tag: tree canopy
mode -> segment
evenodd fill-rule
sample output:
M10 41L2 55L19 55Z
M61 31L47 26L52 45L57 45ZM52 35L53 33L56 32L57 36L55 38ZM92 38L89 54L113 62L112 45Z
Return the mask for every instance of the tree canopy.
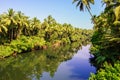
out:
M120 48L119 50L120 44L120 0L102 0L103 4L107 5L106 6L104 10L100 15L93 17L92 17L94 21L94 32L91 41L92 43L91 52L94 56L93 60L92 58L91 60L96 67L97 65L98 71L96 75L92 74L92 76L88 79L91 80L99 80L103 79L108 80L116 80L120 78L119 74L119 70L116 70L119 68L120 56ZM83 11L83 6L89 7L87 8L89 12L90 8L89 5L91 2L91 0L72 0L75 2L77 2L77 6L79 6L81 11L82 9ZM99 69L102 68L104 69ZM95 0L92 0L93 1Z

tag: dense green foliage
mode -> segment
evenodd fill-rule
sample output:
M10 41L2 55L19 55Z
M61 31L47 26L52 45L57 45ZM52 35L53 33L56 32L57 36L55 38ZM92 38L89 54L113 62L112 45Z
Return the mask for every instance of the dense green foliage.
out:
M57 71L58 67L61 63L61 62L71 59L75 52L76 54L77 50L76 48L79 48L79 44L77 47L77 45L73 47L72 45L74 44L70 44L68 45L58 47L60 48L55 49L49 48L46 50L42 50L34 51L20 55L17 55L17 58L13 57L12 56L7 58L8 59L2 60L0 62L0 80L31 80L33 79L40 80L40 79L43 74L43 72L48 72L52 78L54 76L56 71Z
M92 41L93 47L91 49L91 53L94 54L95 58L95 61L98 63L96 64L101 64L105 61L110 62L108 63L113 63L118 60L120 60L120 48L119 50L120 44L119 45L120 41L120 24L119 24L120 22L119 17L120 19L119 13L120 15L120 7L116 2L116 6L115 3L113 6L112 4L109 6L105 8L104 12L100 13L102 14L100 15L95 18L96 22L94 26L94 33L92 37Z
M55 19L50 15L46 18L45 18L43 22L41 24L40 20L35 17L36 18L31 19L27 16L26 16L21 12L20 11L16 12L12 9L9 9L8 12L4 13L0 15L0 58L3 58L12 54L22 53L23 52L30 51L36 49L40 49L45 48L51 45L52 43L52 47L50 48L54 48L57 47L61 45L72 44L70 43L78 42L77 45L82 46L80 45L84 42L83 41L87 43L88 41L89 43L92 35L92 30L81 29L79 28L75 28L70 24L65 23L63 24L57 23Z
M28 37L22 36L22 37L16 40L11 41L10 45L9 43L4 44L6 45L1 45L0 48L0 56L3 58L10 55L14 53L14 54L19 53L26 52L27 51L31 51L31 49L34 49L39 46L40 47L44 45L45 45L45 40L43 38L35 37L36 36Z
M98 68L98 71L96 75L92 74L91 78L88 79L93 80L119 80L120 78L120 74L119 76L120 70L119 72L120 64L120 46L120 0L102 0L103 4L107 5L106 6L103 12L98 16L91 16L93 21L94 25L94 32L91 41L92 43L91 52L94 56L94 58L90 60L94 63L93 64ZM89 11L90 9L90 3L94 4L94 0L74 0L72 1L77 2L77 6L79 6L80 10L83 10L83 6L85 6L88 10ZM105 61L107 65L103 64ZM89 12L90 14L91 15L91 13Z
M102 80L100 79L107 80L119 80L120 78L120 74L119 76L120 70L119 72L120 64L120 48L119 50L120 44L120 1L116 0L110 1L111 0L106 0L106 7L104 11L105 12L103 12L98 16L94 17L95 22L94 25L94 32L92 38L92 43L91 52L94 56L93 62L95 66L97 66L99 70L98 71L96 75L92 74L91 78L89 79L92 80ZM102 63L107 62L107 65Z
M119 80L120 78L120 61L117 62L113 65L115 66L109 65L109 64L105 62L103 65L104 65L103 68L103 69L98 70L97 74L95 75L96 74L91 74L91 78L90 76L89 80Z

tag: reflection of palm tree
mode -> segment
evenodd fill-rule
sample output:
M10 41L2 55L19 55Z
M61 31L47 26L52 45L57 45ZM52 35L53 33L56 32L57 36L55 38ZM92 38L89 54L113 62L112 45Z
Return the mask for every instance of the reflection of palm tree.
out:
M17 55L19 56L15 59L7 58L9 59L4 62L0 62L0 75L3 75L0 78L0 80L5 80L6 78L6 77L12 80L31 80L33 78L33 74L35 79L40 80L41 77L43 72L49 72L51 77L53 77L55 73L57 70L57 69L61 62L63 62L63 61L71 59L73 54L77 52L72 52L71 45L67 45L66 47L65 45L63 49L63 46L62 46L56 50L50 49L50 48L46 50L32 52L30 52L35 54L27 55L29 54ZM5 63L7 65L2 65ZM14 75L17 74L19 75ZM12 69L12 73L11 71Z

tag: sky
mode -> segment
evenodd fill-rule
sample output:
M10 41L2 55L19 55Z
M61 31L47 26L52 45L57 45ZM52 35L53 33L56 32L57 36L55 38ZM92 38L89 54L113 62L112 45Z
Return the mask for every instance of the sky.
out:
M92 29L93 27L93 23L92 25L90 18L91 20L91 17L87 11L86 9L84 12L80 12L79 9L80 8L76 8L76 4L72 4L72 1L74 0L0 0L0 14L4 13L2 12L7 12L9 8L13 8L16 11L20 11L31 18L36 17L42 22L43 22L44 18L46 18L49 16L47 15L52 15L52 16L57 22L62 24L65 23L71 24L75 27L77 27L87 29ZM101 4L101 0L95 0L95 5L93 6L91 6L91 10L93 15L99 15L104 9Z

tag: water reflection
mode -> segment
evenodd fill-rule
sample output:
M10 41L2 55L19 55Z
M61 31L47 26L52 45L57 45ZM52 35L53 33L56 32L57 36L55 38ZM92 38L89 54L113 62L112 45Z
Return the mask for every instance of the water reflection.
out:
M83 45L82 50L79 50L76 55L72 58L73 59L68 62L68 66L71 66L73 68L70 70L72 73L73 74L69 76L72 78L76 78L76 80L78 79L79 80L87 80L90 75L90 71L91 72L95 73L96 70L95 67L94 67L89 63L89 59L91 56L89 53L89 49L90 45L89 45L85 47Z
M90 72L95 73L96 71L95 67L94 67L89 63L89 59L91 56L89 53L89 49L90 45L86 46L83 46L81 51L80 49L77 53L77 54L74 55L71 60L67 61L64 62L60 64L58 68L56 73L55 73L54 77L50 77L49 74L50 73L45 72L41 78L41 80L87 80L90 75Z
M23 54L18 56L19 57L13 58L15 57L9 57L8 59L0 61L0 80L82 80L82 79L84 80L88 78L90 73L91 72L95 72L95 68L90 65L89 60L88 58L90 57L89 50L89 46L84 47L83 46L81 51L80 49L77 53L78 48L80 48L78 44L77 46L76 43L62 47L59 48L55 50L51 49L49 49L41 51L37 51Z
M65 46L63 47L65 48L61 47L55 50L51 49L49 49L41 51L37 51L23 54L18 56L19 57L13 58L15 57L10 57L5 60L0 61L0 80L33 80L31 79L36 80L40 80L41 76L42 76L43 72L49 72L50 76L53 77L60 63L67 60L71 59L71 58L77 50L76 48L79 48L79 45L75 46L77 47L73 47L72 48L73 44Z

